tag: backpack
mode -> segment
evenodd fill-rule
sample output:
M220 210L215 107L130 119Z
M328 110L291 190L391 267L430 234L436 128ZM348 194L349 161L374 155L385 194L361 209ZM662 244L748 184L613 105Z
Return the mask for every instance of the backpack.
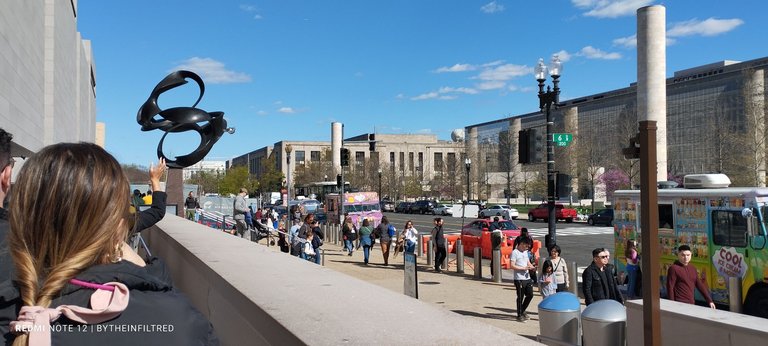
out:
M388 233L389 237L394 237L396 232L396 228L392 225L390 224L388 227Z

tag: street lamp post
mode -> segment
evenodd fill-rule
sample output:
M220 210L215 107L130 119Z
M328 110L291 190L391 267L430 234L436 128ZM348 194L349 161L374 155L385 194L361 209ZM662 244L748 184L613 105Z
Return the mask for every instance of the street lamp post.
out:
M381 194L382 194L382 170L380 167L378 170L378 184L379 182L378 191L380 201L383 198Z
M553 121L551 111L552 106L558 107L560 90L559 85L559 80L562 70L562 65L557 55L554 55L549 68L549 73L552 78L553 86L552 90L548 85L545 93L544 88L544 83L546 79L547 67L544 63L543 59L540 58L535 69L535 77L538 83L539 90L538 95L540 102L540 111L545 112L546 118L547 181L548 221L548 233L550 242L547 247L556 245L556 224L555 201L554 150L552 134L553 132Z
M462 222L461 227L464 227L466 207L467 207L469 199L470 199L470 179L469 179L471 164L471 160L467 157L464 162L466 170L467 190L467 197L464 201L462 211Z
M290 210L291 183L291 169L290 165L291 159L292 146L289 144L285 146L286 160L287 164L286 169L287 174L286 179L287 190L286 199L287 197L286 204L286 212L288 215L286 229L287 232L292 226L292 216Z

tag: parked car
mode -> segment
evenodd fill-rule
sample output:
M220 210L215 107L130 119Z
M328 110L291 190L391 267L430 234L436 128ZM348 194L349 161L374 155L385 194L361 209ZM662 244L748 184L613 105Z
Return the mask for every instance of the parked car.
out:
M413 204L410 202L401 202L396 206L394 211L397 213L409 213L411 204Z
M432 213L434 215L445 215L443 216L449 215L453 215L452 205L438 204L433 208Z
M414 202L410 207L409 212L412 213L426 214L429 213L431 214L436 204L435 202L427 200L421 200Z
M491 231L491 224L493 221L489 219L479 219L474 221L473 221L463 227L461 233L463 237L467 236L480 238L483 232L487 232ZM520 227L513 222L508 220L503 220L498 222L502 233L506 236L508 245L512 246L516 237L520 235ZM479 244L479 239L474 243ZM465 252L467 252L468 247L465 247Z
M391 212L395 211L395 205L393 202L387 201L384 201L380 202L382 212Z
M589 225L605 224L607 226L611 226L614 217L614 213L613 209L602 209L588 216L587 221Z
M479 214L478 214L480 218L484 218L494 216L501 216L507 219L516 219L519 217L519 213L517 209L512 208L507 205L496 205L486 209L480 210Z
M563 204L555 204L555 212L556 220L564 220L569 223L573 222L573 220L577 218L577 213L575 209L570 208L566 208ZM536 221L536 219L548 220L549 216L548 211L548 203L542 203L534 209L530 209L528 213L528 220L532 222Z

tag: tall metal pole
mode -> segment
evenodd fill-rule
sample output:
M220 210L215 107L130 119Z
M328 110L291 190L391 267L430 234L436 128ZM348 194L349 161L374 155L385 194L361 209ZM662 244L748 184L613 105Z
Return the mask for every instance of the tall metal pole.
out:
M383 170L379 169L378 170L379 187L378 190L379 198L381 201L382 197L382 171Z
M554 90L550 90L548 86L546 93L544 90L544 79L538 79L540 106L541 111L545 112L546 120L546 139L547 161L547 191L548 213L548 234L553 247L556 243L556 224L555 191L555 185L554 166L555 162L554 155L554 145L552 136L553 130L553 122L551 109L553 104L556 106L559 101L559 75L552 75L553 80Z
M285 146L286 158L287 165L286 169L287 173L286 182L287 187L286 202L286 212L288 215L286 229L288 232L292 226L292 219L293 215L292 215L290 210L291 190L291 178L290 165L292 148L290 144Z

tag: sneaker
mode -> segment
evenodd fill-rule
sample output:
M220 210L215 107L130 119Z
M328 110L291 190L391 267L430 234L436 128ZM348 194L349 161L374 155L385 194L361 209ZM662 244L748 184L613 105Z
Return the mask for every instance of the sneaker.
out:
M525 320L523 316L521 315L520 315L517 317L517 321L520 322L524 322Z
M352 256L352 252L350 252L349 251L348 256Z
M526 312L525 311L522 315L525 320L529 320L530 319L528 313Z
M442 273L442 270L440 268L436 268L435 271L437 273Z

